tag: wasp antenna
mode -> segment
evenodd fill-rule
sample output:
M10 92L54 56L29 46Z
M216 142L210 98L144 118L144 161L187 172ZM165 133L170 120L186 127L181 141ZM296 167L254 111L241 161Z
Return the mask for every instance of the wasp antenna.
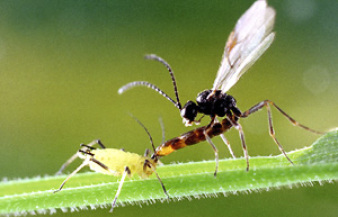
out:
M145 86L149 88L154 90L163 96L174 104L174 106L178 108L179 109L181 109L181 105L180 104L176 102L163 91L159 88L153 84L150 83L145 81L133 81L135 82L131 82L125 85L120 88L119 87L118 93L121 94L130 89L137 86Z
M143 125L141 121L136 118L136 117L131 114L129 115L136 121L137 121L138 124L142 126L141 127L145 130L149 137L154 153L155 153L155 148L152 137L150 133L147 128Z
M159 62L163 64L168 70L171 77L174 88L174 90L176 97L177 101L177 105L176 105L181 111L182 107L179 98L178 93L176 81L173 70L172 69L168 63L165 60L158 56L154 54L149 54L151 55L146 55L145 58L146 59L154 60Z

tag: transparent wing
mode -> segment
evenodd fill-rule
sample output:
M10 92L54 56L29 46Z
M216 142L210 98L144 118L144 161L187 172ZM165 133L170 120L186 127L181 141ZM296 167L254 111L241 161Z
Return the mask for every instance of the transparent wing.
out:
M271 44L275 35L272 31L275 18L275 10L267 5L266 0L258 0L239 18L233 31L230 35L227 41L221 63L213 86L213 90L222 90L222 92L227 92L267 49Z

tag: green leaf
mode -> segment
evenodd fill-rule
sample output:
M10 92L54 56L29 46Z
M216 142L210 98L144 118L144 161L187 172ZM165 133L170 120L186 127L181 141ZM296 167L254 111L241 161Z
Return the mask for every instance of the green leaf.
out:
M240 191L255 191L263 189L279 188L284 186L305 185L315 181L329 181L338 179L338 131L332 131L318 139L312 146L288 153L295 165L290 165L283 155L275 156L254 157L250 158L250 171L246 173L246 163L244 158L221 160L217 177L212 176L216 165L214 161L208 161L166 165L158 168L158 172L172 199L177 200L181 198L197 198L220 193L227 194L236 193ZM65 186L61 192L53 193L53 190L57 189L67 175L35 178L20 180L6 181L0 182L0 214L52 213L59 209L64 210L76 210L100 207L110 207L117 189L119 177L110 176L89 172L75 175ZM149 179L143 180L137 177L127 180L124 184L121 194L118 199L118 204L152 203L156 200L167 200L155 175L152 175Z

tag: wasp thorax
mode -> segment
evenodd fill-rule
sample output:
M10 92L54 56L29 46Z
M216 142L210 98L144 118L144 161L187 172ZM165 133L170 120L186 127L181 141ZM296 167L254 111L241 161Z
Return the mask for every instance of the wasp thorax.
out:
M196 99L196 100L198 107L198 112L208 115L212 116L216 116L223 117L226 115L231 115L231 112L232 108L236 106L236 102L232 96L228 95L225 93L223 93L219 90L214 91L210 90L206 90L200 93L199 93Z
M180 113L183 118L183 121L187 126L192 124L195 120L197 113L201 113L205 115L209 115L213 117L215 116L222 117L226 116L231 116L233 111L237 115L241 113L237 108L235 99L231 96L225 93L220 90L212 91L214 90L206 90L200 93L199 93L196 99L197 104L192 101L188 101L182 109Z
M223 94L222 98L219 98L215 100L214 105L214 111L216 115L222 117L226 115L230 116L234 108L236 108L236 103L235 99L231 96L226 94Z
M198 103L198 108L199 112L200 112L207 115L212 115L213 111L212 113L213 108L214 96L212 95L213 96L209 95L213 93L212 92L211 90L204 90L203 92L199 93L196 99L197 105Z

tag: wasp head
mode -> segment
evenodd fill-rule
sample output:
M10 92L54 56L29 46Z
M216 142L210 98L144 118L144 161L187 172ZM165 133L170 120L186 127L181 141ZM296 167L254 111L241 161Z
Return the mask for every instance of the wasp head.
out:
M195 102L191 101L188 101L181 110L180 112L182 119L183 117L183 122L184 122L186 126L191 126L194 121L197 115L198 109L198 108Z

